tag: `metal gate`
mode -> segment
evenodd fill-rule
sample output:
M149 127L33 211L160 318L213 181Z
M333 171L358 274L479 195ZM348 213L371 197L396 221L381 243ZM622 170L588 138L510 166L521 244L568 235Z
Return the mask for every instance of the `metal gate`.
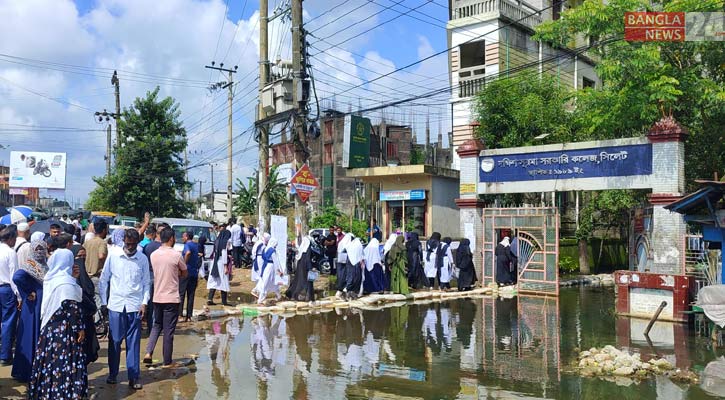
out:
M558 277L559 221L558 208L547 207L545 208L483 208L483 284L487 285L495 280L495 249L504 231L509 231L513 244L512 248L518 257L518 292L525 292L558 295L559 291Z

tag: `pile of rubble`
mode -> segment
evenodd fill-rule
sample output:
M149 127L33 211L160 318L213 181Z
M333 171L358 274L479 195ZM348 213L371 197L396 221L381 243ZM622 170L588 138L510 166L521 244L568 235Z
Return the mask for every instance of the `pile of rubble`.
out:
M581 375L587 377L624 377L636 379L642 379L652 375L662 375L667 376L674 380L686 383L697 383L699 377L693 372L676 368L667 360L663 358L652 358L643 362L639 353L632 354L626 351L616 349L611 344L600 349L592 348L579 354L578 361L578 367Z

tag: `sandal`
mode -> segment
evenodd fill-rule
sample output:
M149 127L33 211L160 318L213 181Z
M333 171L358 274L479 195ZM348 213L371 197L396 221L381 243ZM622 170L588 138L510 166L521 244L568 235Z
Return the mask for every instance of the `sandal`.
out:
M150 357L144 357L143 362L145 364L151 364L153 363L153 359Z

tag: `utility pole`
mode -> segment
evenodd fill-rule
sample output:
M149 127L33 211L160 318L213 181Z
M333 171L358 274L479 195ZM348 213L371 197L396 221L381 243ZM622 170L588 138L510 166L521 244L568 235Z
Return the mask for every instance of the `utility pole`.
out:
M119 128L118 122L120 121L120 95L119 80L117 75L117 71L114 71L113 75L110 82L114 85L115 98L116 122L116 126L117 140L120 144L121 140L121 132Z
M258 124L259 134L259 152L258 156L259 160L258 173L258 224L261 232L270 229L269 197L267 190L267 173L269 153L269 134L267 125ZM264 87L268 84L269 74L268 35L268 0L260 0L260 33L259 52L260 56L259 67L259 97L261 100ZM258 106L257 121L262 120L267 116L261 103Z
M306 99L305 90L302 85L306 76L306 64L307 60L305 35L303 27L302 0L292 0L291 4L292 30L292 53L293 75L293 98L295 105L293 135L295 147L295 168L298 170L306 163L308 154L306 143L305 131L306 117ZM300 229L297 233L298 237L307 232L307 208L305 203L301 201L298 194L295 198L295 226L299 225Z
M184 151L184 162L185 180L188 184L189 181L188 178L188 155L187 148L185 148ZM192 188L190 187L188 190L184 190L184 195L183 197L185 201L186 201L190 200L191 196L191 192Z
M234 66L234 69L227 69L223 68L224 63L220 63L218 68L215 66L215 62L213 60L210 67L208 64L205 68L226 72L228 73L228 81L220 87L228 89L228 165L228 169L227 173L228 177L227 196L227 217L229 220L232 216L232 158L232 116L233 112L232 108L233 96L233 76L232 74L237 72L238 66Z
M106 161L106 173L107 177L110 176L111 167L112 151L112 137L110 119L113 118L118 121L119 115L115 113L108 113L105 108L102 112L95 112L94 115L98 120L98 122L103 122L104 118L108 124L107 129L107 138L106 153L105 157Z
M212 163L210 163L211 171L211 186L212 198L214 194L214 164Z

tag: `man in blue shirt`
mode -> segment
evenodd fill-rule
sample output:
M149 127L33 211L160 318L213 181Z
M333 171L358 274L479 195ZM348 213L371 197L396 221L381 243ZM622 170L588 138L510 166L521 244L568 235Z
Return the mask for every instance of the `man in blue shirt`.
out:
M186 264L188 273L187 277L181 278L179 283L180 297L180 305L179 316L183 315L184 303L185 296L187 298L186 311L184 322L190 321L192 317L195 291L198 283L198 273L200 261L199 254L201 251L197 243L193 241L193 231L187 231L182 234L182 239L184 243L184 247L182 251L182 256Z
M140 234L134 229L125 230L123 253L109 253L104 265L99 284L102 305L101 309L104 314L108 313L110 330L108 356L109 364L109 375L106 381L109 384L116 384L120 361L121 343L126 340L126 360L129 385L132 389L137 390L143 388L139 382L140 372L140 357L141 321L145 313L150 296L150 278L148 257L138 251L138 244L140 240Z
M372 239L373 238L378 239L380 242L382 239L382 232L380 228L377 224L377 220L373 218L373 221L372 226L367 229L368 237L368 241Z

